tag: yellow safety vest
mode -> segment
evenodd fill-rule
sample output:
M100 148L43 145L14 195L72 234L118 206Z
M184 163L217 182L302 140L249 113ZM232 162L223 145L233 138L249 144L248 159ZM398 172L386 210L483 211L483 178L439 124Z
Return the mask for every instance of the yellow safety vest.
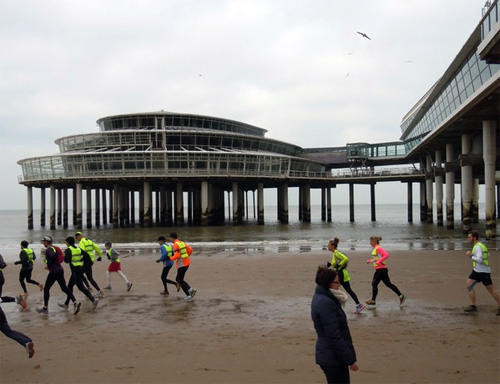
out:
M34 253L33 249L29 248L23 248L23 249L26 253L28 257L30 263L33 263L33 257Z
M474 254L475 250L475 248L479 245L482 250L482 262L485 266L489 266L489 257L488 259L489 253L487 247L483 244L478 242L478 243L475 244L472 250L472 254ZM476 267L476 261L473 260L472 263L473 263L473 267Z
M178 245L181 258L184 258L182 259L189 257L189 255L187 251L185 243L181 241L176 241L176 242Z
M72 256L71 261L71 265L78 267L79 266L83 266L83 260L82 249L71 246L69 246L70 251L71 249Z
M112 249L111 247L107 252L108 257L112 260L113 261L120 263L120 261L118 257L117 258L113 260L114 259L111 259Z
M374 265L375 267L377 266L377 262L379 259L378 253L377 250L379 246L375 246L377 247L373 248L372 252L372 256L374 256L374 261L375 261ZM382 264L385 265L386 265L385 261L383 261Z

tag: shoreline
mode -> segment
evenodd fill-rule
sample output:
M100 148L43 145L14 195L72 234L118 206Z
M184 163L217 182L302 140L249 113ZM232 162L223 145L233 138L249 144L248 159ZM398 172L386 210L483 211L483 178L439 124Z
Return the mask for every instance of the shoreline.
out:
M92 312L90 302L76 289L77 299L82 301L82 312L75 316L56 305L65 298L57 286L52 287L48 316L35 313L43 295L35 286L29 285L28 309L22 312L18 305L3 303L2 307L12 328L25 333L34 340L36 354L29 360L23 348L2 335L0 371L3 383L29 382L48 383L82 383L324 383L324 375L314 361L315 333L309 313L316 267L330 259L329 251L301 253L254 253L216 252L193 258L185 280L199 291L192 303L185 303L182 295L169 286L171 294L168 298L158 294L162 289L160 280L161 268L148 253L138 252L137 257L122 257L122 270L133 284L132 291L126 292L124 281L113 273L111 291L106 291L96 311ZM499 382L498 352L500 347L500 317L495 316L497 308L493 299L481 285L476 287L478 314L464 314L462 308L469 304L464 284L472 266L462 251L387 251L391 254L388 263L391 279L408 298L403 308L399 308L397 297L381 284L376 308L368 308L359 315L354 314L354 302L349 298L345 308L361 371L351 373L351 382L390 383L470 383L481 377L482 382ZM365 263L370 252L350 251L348 255L352 287L361 301L368 299L373 268ZM20 293L17 266L10 264L5 270L4 296ZM94 264L94 277L102 287L106 284L105 273L108 261ZM45 281L42 258L35 261L34 280ZM493 257L492 277L497 290L500 282L500 263ZM176 278L173 268L168 278ZM69 271L65 265L66 280Z

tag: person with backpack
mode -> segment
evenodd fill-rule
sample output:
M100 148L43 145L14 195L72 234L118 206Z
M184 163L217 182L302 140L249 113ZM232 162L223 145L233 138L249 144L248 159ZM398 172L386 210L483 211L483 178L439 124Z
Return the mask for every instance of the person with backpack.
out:
M81 304L75 297L66 285L66 281L64 277L64 270L61 264L61 256L62 250L58 247L52 245L53 241L52 236L43 236L42 243L45 248L45 257L44 261L46 265L45 269L49 270L44 287L44 304L42 308L37 308L37 312L43 314L48 314L48 307L50 296L50 290L53 284L56 282L58 283L62 292L66 293L74 305L74 315L78 314L80 310Z
M193 251L191 247L179 239L177 233L173 232L169 234L169 239L173 244L173 255L169 259L176 262L177 272L176 280L179 284L185 294L186 294L185 301L192 302L197 290L191 287L184 279L186 273L190 265L190 256Z
M34 260L36 260L36 255L33 249L29 248L29 241L23 240L20 244L21 250L19 256L19 260L13 264L17 265L21 264L21 269L19 275L19 281L22 288L25 296L29 295L27 289L25 282L32 284L37 285L42 292L44 285L32 279L32 275L34 263Z

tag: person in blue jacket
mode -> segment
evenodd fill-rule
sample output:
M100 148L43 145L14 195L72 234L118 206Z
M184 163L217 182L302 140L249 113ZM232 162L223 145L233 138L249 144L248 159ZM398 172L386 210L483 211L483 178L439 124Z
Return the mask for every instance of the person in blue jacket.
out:
M166 239L165 236L159 236L158 241L159 246L160 244L160 250L161 254L160 258L155 261L158 263L163 263L163 267L161 277L161 279L164 289L161 294L168 296L169 294L167 283L170 284L175 285L177 292L180 290L180 285L178 282L168 279L168 274L174 263L170 258L173 254L173 249L172 245L166 243Z
M319 266L316 275L315 283L317 284L311 305L311 315L318 338L316 343L315 356L316 363L320 366L324 373L328 383L350 383L350 377L349 370L356 371L359 369L356 360L356 355L349 329L346 316L342 308L347 300L347 295L338 289L340 285L337 272L324 266Z

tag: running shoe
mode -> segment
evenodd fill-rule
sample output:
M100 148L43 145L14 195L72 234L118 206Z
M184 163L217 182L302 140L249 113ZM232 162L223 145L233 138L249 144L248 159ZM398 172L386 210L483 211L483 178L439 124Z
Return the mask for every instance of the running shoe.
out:
M364 304L360 303L359 302L356 306L355 314L358 314L366 308Z
M34 347L34 345L32 341L30 341L26 343L25 346L29 358L32 358L35 352Z
M98 298L103 298L104 296L103 292L101 291L99 291L95 296Z
M103 289L107 290L111 290L113 288L109 285L106 285Z
M68 304L62 303L58 303L58 306L66 310L68 309Z
M477 312L477 306L473 305L471 305L467 307L464 310L464 312L470 313L473 312Z
M78 314L80 310L81 306L81 302L75 302L74 305L74 315Z
M130 291L133 284L131 283L127 283L127 291Z
M48 308L37 308L36 311L41 314L48 314Z
M191 288L189 292L191 297L194 298L197 292L198 291L194 288Z
M400 302L400 306L403 306L404 302L405 302L406 296L404 295L400 295L399 298Z
M95 299L93 303L92 311L93 309L94 311L97 307L99 302L99 299Z
M191 295L187 295L189 296L186 296L184 300L187 302L191 302L193 301L193 297Z
M22 295L20 295L16 297L16 301L23 309L23 310L27 308L26 296Z
M166 290L163 291L159 293L166 296L169 296L169 292Z
M369 305L376 305L376 302L375 301L370 299L370 300L365 301L366 304Z

